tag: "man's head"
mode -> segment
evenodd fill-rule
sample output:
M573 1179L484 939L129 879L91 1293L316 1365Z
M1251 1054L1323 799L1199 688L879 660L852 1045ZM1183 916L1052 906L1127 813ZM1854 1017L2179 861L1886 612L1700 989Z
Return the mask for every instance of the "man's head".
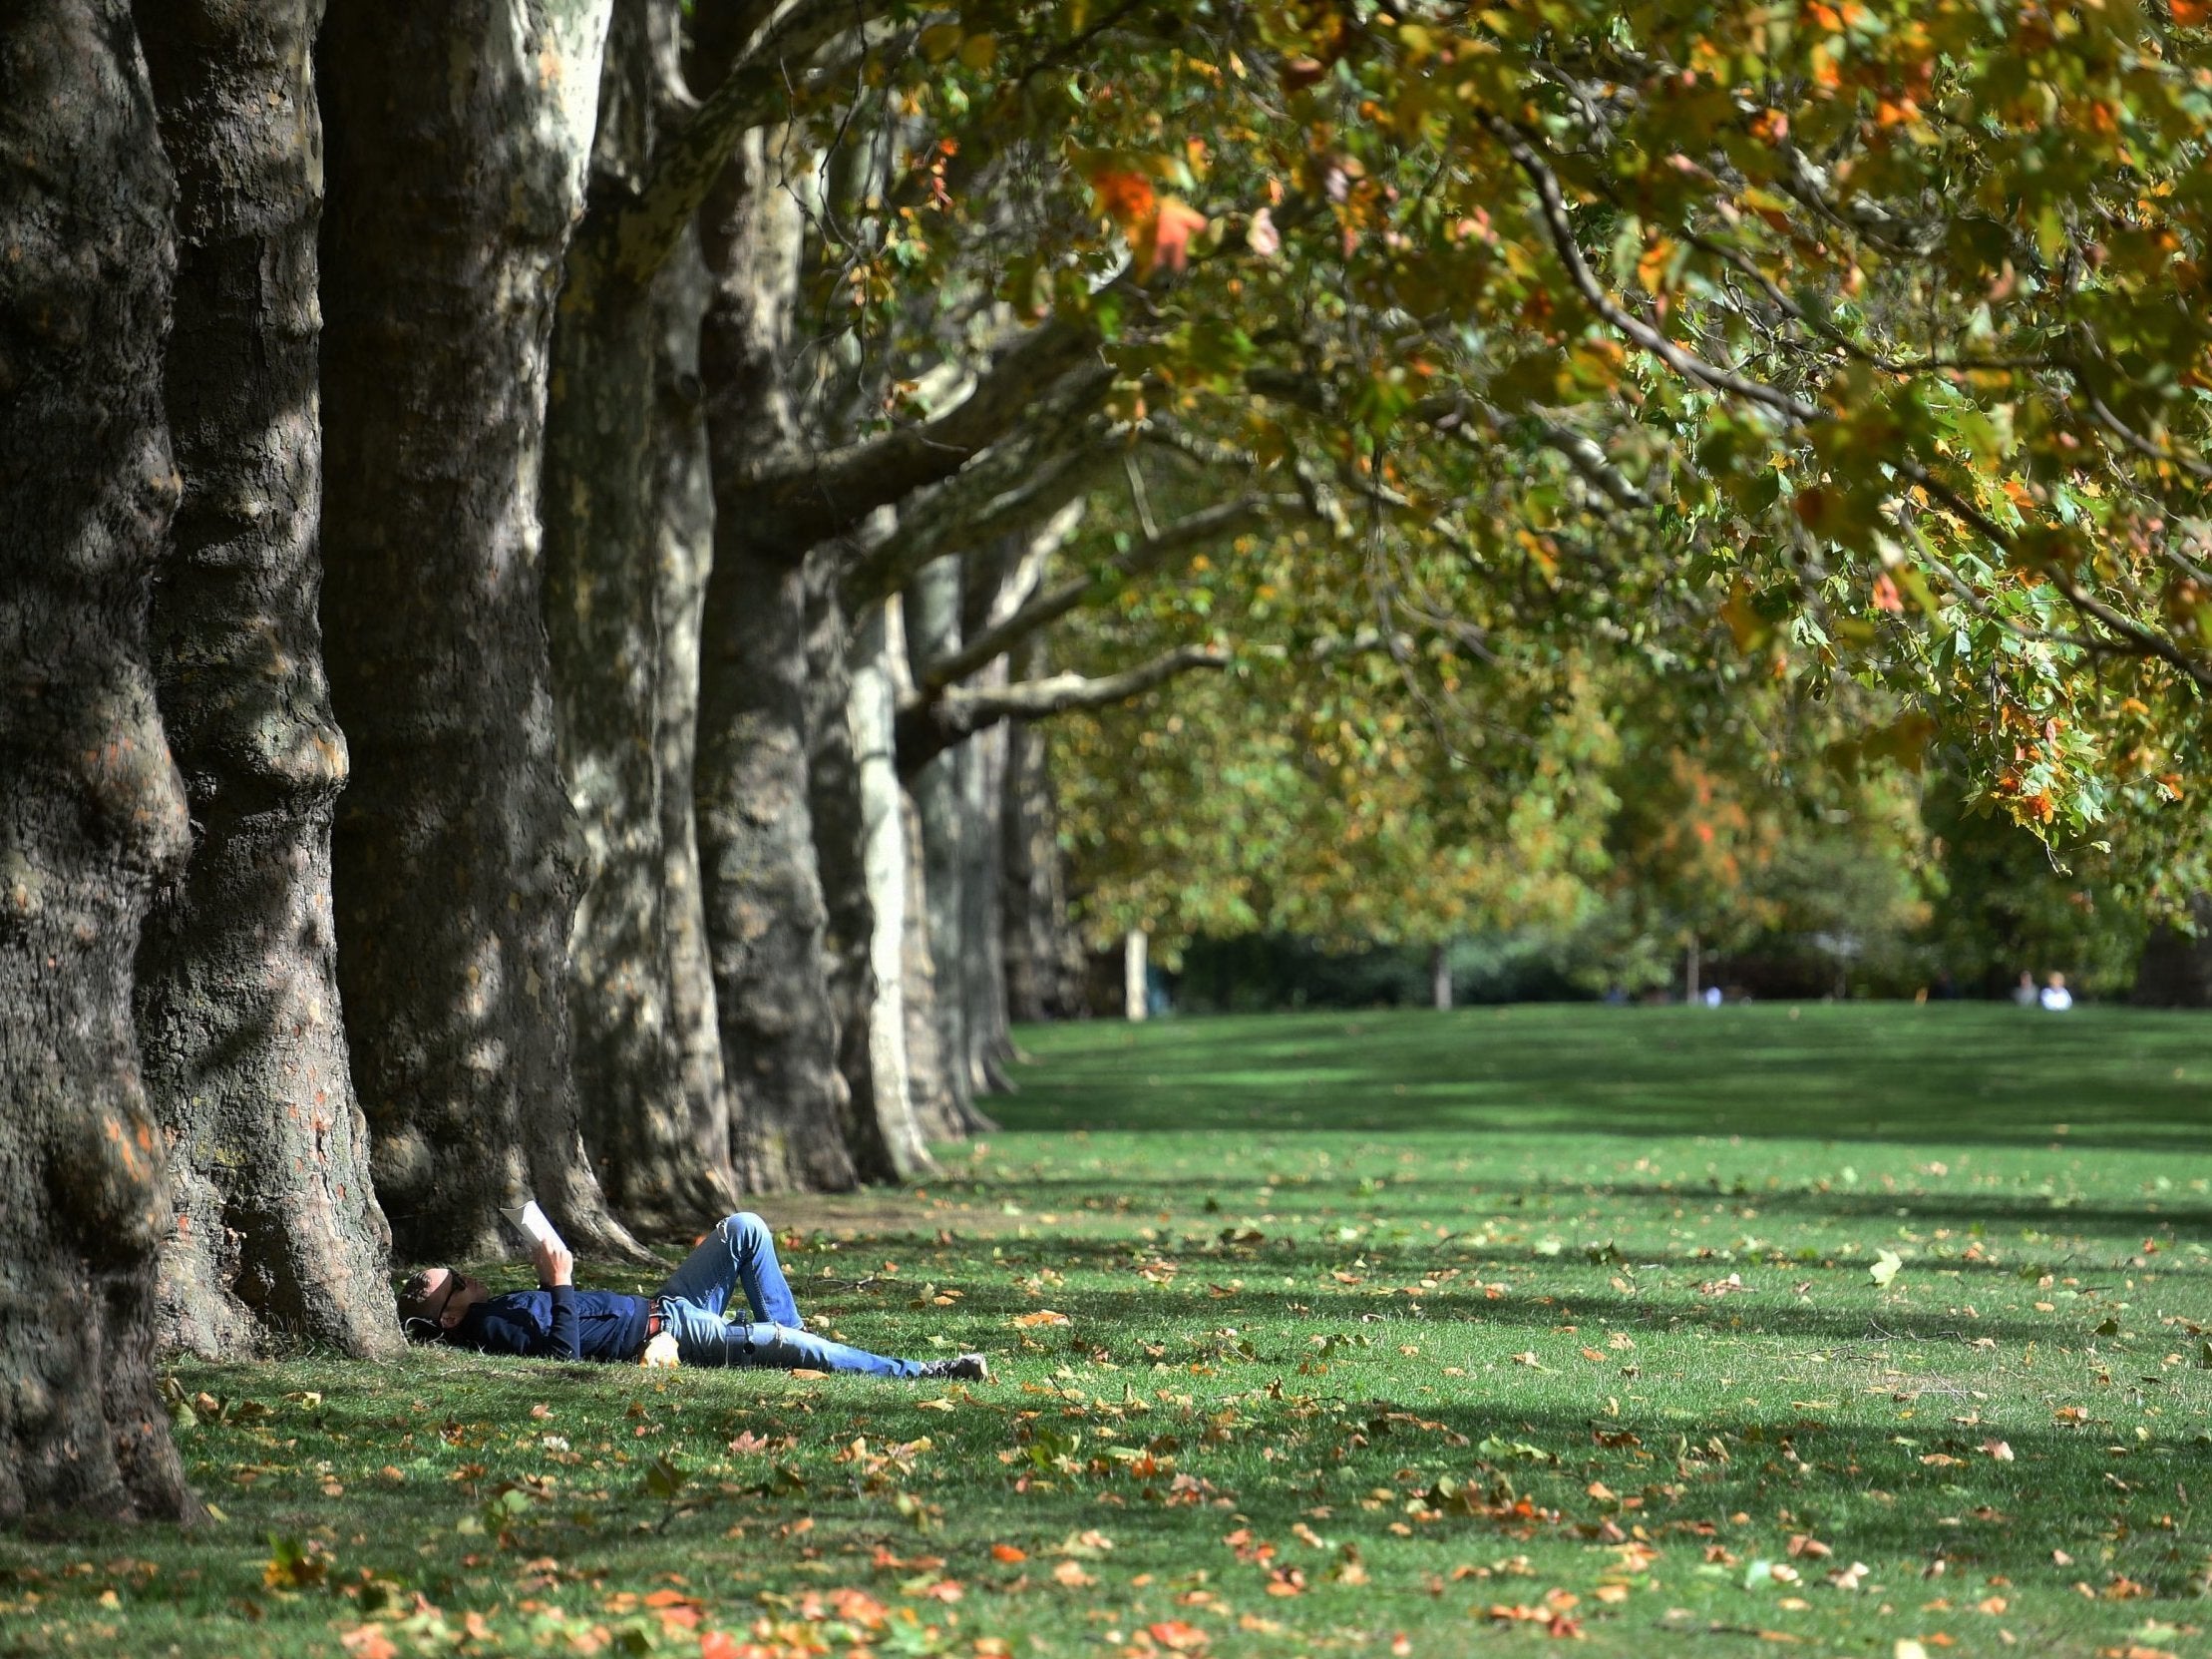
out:
M471 1307L485 1300L490 1293L482 1281L449 1267L435 1267L418 1271L403 1284L398 1297L398 1311L403 1328L420 1337L440 1336L456 1328Z

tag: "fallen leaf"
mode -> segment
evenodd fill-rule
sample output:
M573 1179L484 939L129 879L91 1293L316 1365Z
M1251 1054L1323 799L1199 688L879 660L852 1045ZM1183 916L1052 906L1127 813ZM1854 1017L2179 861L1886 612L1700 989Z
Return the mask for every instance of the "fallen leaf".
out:
M1051 1575L1056 1582L1069 1587L1086 1587L1097 1583L1095 1576L1087 1572L1077 1560L1067 1559L1055 1566Z
M1902 1258L1894 1251L1884 1249L1868 1270L1870 1280L1877 1286L1886 1287L1893 1281L1903 1264ZM1906 1659L1901 1653L1898 1659Z
M1027 1560L1027 1552L1019 1547L1004 1543L994 1543L990 1548L990 1553L995 1560L1010 1564Z
M1182 1653L1198 1652L1204 1649L1211 1640L1209 1633L1182 1620L1169 1620L1153 1623L1147 1627L1147 1633L1158 1643L1171 1651Z
M1010 1322L1013 1327L1024 1329L1066 1325L1072 1322L1067 1315L1048 1308L1012 1317Z

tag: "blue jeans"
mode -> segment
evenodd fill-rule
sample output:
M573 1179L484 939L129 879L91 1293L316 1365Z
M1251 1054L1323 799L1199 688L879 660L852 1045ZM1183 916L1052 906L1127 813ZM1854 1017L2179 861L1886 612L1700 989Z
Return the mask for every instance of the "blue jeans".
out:
M681 1365L812 1369L905 1378L920 1374L917 1362L881 1356L807 1332L779 1263L769 1227L757 1214L739 1211L719 1223L665 1283L655 1299L665 1331L675 1336ZM734 1290L741 1288L754 1319L750 1324L727 1323L724 1312Z

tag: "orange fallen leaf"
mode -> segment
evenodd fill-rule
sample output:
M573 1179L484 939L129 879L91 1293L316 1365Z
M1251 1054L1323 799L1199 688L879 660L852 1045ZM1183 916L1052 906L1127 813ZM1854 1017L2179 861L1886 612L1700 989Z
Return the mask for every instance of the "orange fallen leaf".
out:
M1027 1559L1027 1552L1019 1547L1004 1543L994 1543L990 1548L990 1553L994 1559L1003 1563L1017 1563Z

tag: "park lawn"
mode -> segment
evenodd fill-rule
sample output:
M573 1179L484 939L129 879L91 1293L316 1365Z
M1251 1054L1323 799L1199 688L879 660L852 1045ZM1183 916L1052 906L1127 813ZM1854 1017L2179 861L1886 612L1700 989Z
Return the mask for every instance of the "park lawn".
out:
M2195 1509L2212 1464L2212 1307L2206 1113L2212 1030L2201 1018L2086 1008L2062 1019L1995 1007L1703 1009L1545 1008L1074 1026L1034 1031L999 1132L946 1153L944 1177L915 1192L769 1201L803 1307L851 1340L898 1353L990 1352L998 1380L976 1387L497 1362L427 1351L383 1367L312 1359L175 1368L184 1453L220 1518L192 1531L73 1527L0 1539L0 1654L812 1653L861 1641L880 1654L1418 1653L1783 1654L2212 1655L2212 1530Z

